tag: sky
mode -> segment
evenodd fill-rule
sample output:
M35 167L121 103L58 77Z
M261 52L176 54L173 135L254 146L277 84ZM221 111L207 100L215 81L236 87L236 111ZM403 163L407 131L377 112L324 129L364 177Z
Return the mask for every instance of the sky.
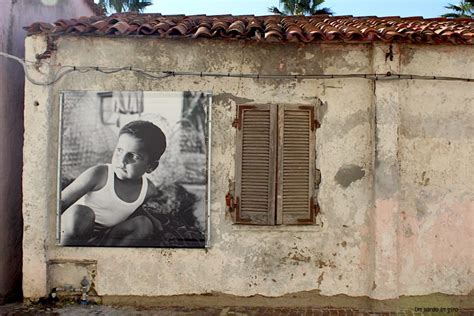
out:
M410 16L437 17L449 11L443 7L450 3L459 3L461 0L326 0L322 7L328 7L337 15L370 16L395 16L408 17ZM223 14L244 15L242 14L265 15L271 14L266 9L271 6L278 6L279 0L153 0L153 4L144 12L149 13L174 14L183 14L187 15L204 14L210 15Z

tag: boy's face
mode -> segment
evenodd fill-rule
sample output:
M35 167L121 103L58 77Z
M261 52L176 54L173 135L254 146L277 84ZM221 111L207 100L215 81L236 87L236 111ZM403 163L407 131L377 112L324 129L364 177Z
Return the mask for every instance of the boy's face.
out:
M148 155L145 150L143 141L130 134L125 133L119 136L116 147L113 154L112 163L116 176L121 180L129 180L138 179L143 176L146 172L150 172L153 170L150 163Z

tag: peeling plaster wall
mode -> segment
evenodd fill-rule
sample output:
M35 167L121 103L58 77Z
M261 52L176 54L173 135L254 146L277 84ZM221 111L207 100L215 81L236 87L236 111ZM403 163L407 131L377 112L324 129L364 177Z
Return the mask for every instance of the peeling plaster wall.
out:
M400 157L400 210L398 216L400 223L398 234L400 254L399 270L401 291L416 294L425 294L429 292L442 292L450 294L469 293L474 287L474 106L474 85L455 82L427 81L419 81L411 84L404 83L402 88L404 92L400 97L399 153ZM403 73L418 73L426 75L474 77L474 47L470 46L460 50L449 47L441 47L435 50L413 46L404 46L401 52L400 68Z
M25 107L24 198L24 285L25 297L34 298L46 295L51 285L47 277L48 261L85 260L97 262L95 283L98 295L140 295L153 296L217 292L245 296L257 294L275 296L318 289L323 296L342 294L386 298L439 291L462 295L469 293L468 286L456 289L443 283L448 281L452 272L436 275L436 282L426 282L416 277L435 276L426 261L422 271L400 265L415 244L404 240L398 224L402 219L402 208L408 215L410 202L416 207L412 168L427 168L424 160L430 152L413 151L412 144L406 145L402 129L406 112L422 103L430 114L419 116L420 120L438 117L431 98L413 100L404 95L406 88L415 96L417 82L372 82L364 79L326 80L279 80L196 77L172 77L152 81L127 71L109 75L94 72L69 74L51 88L27 85ZM192 90L213 91L212 116L211 249L63 248L55 246L55 216L59 94L60 90ZM233 225L224 207L228 181L234 177L235 130L231 127L237 103L279 103L314 104L317 97L323 102L318 112L321 127L317 132L317 165L321 172L319 225L299 227L254 227ZM147 38L114 39L87 37L61 37L51 60L51 64L121 67L125 65L163 70L207 72L296 73L326 73L330 74L367 73L403 68L398 54L395 62L385 61L386 45L352 44L323 45L271 44L198 40L159 40ZM466 169L472 142L465 130L469 125L459 125L459 129L466 137L456 156ZM45 50L45 37L33 36L27 39L28 56L32 58ZM459 208L452 204L454 220L464 219L459 224L469 236L468 205ZM466 85L458 83L459 107L472 112L472 96L468 98ZM451 188L451 196L472 198L472 190L459 179L450 179L459 185ZM446 247L419 233L416 238L425 251L435 252L435 247ZM452 47L466 61L470 47ZM459 279L470 262L458 262ZM440 46L435 46L419 49L422 57ZM424 87L428 94L439 93L427 82ZM49 75L52 71L45 63L39 71ZM444 92L447 99L457 98L448 90ZM446 187L438 188L438 192L449 192ZM451 154L446 152L446 162L445 169ZM443 204L435 204L437 209L444 209ZM456 244L457 254L463 248ZM459 175L464 173L451 166Z

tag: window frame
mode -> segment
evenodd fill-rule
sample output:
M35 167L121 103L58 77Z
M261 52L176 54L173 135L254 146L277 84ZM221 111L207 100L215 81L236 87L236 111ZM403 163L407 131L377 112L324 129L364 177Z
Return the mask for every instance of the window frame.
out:
M316 130L319 126L316 116L316 105L298 104L244 104L236 106L236 118L232 124L236 129L235 174L235 188L229 194L232 200L229 206L235 224L269 226L292 225L313 225L316 221L316 216L319 211L317 200L318 183L316 177L318 173L316 166ZM245 163L243 154L244 148L244 137L251 138L253 136L244 136L245 128L250 133L260 131L258 125L249 125L246 121L246 111L264 111L268 111L270 126L268 130L269 136L268 188L268 195L264 195L267 200L268 210L260 216L247 213L248 208L242 209L242 201L245 205L245 194L243 197L243 190L247 184L246 179L242 177L242 169ZM295 148L300 151L306 146L308 151L307 156L306 169L298 168L297 176L292 178L297 182L288 184L290 191L284 191L285 180L292 176L285 176L285 165L292 164L293 169L300 161L298 155L288 154L297 160L286 162L283 158L286 150L291 150L296 147L293 143L285 142L285 122L291 129L296 126L295 130L287 130L287 134L294 133L293 138L298 136L300 123L304 123L302 130L307 130L307 146L303 141L302 147ZM290 212L284 209L283 202L284 198L292 195L296 190L296 194L290 202L297 205L301 205L300 196L302 195L298 190L305 182L308 188L305 202L307 207L302 211ZM285 111L292 112L296 115L296 121L290 122L291 115L285 116ZM308 121L302 120L298 116L302 117L308 112ZM299 183L300 176L306 173L308 175ZM294 143L302 143L298 138ZM290 143L289 149L284 148ZM301 135L302 140L306 135Z

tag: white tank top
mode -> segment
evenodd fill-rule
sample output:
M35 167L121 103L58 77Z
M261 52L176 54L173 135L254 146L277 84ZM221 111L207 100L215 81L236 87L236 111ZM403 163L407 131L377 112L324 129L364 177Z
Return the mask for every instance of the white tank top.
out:
M107 164L108 175L107 176L107 181L103 188L97 191L93 191L89 192L78 200L75 204L81 204L89 207L95 212L95 222L106 227L111 227L120 223L129 217L144 201L148 188L148 181L146 177L142 175L142 185L140 193L136 201L128 203L122 200L116 194L114 186L114 172L113 167L109 164Z

